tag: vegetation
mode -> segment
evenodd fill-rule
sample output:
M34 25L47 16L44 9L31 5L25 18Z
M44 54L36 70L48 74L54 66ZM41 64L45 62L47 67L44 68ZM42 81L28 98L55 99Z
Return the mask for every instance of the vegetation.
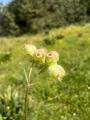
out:
M31 77L31 87L28 92L29 96L29 107L28 111L30 120L47 120L45 119L52 120L89 120L90 118L90 99L89 101L90 93L90 24L85 24L87 25L79 26L75 26L71 25L70 27L56 28L45 32L39 33L35 35L24 35L17 37L1 37L0 40L0 92L1 90L0 97L0 120L22 120L24 119L23 115L24 107L25 83L24 68L25 68L28 74L31 64L31 60L24 49L25 44L35 44L39 49L39 47L46 48L50 50L55 50L59 52L60 56L60 58L58 64L60 64L64 67L66 72L66 76L64 78L61 82L57 80L48 80L47 76L45 71L44 74L39 74L37 68L33 68L32 74Z
M64 25L81 23L84 22L90 22L90 0L87 0L87 3L86 0L12 0L12 2L5 6L1 5L1 11L0 13L2 17L1 18L0 26L2 26L0 32L1 35L17 35L23 33L29 32L34 33L44 31L50 29L54 27L59 27Z

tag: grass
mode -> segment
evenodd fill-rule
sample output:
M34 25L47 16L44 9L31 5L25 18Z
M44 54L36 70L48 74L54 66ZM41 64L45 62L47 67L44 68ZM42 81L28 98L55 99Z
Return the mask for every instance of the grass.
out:
M60 64L64 67L66 71L66 75L62 82L54 81L56 82L48 84L46 74L40 75L38 75L37 69L34 68L33 73L31 77L31 80L32 84L36 83L38 83L33 86L29 92L30 96L30 120L47 120L45 119L52 120L89 120L90 118L90 25L88 24L87 24L83 26L72 26L74 25L65 28L55 29L51 30L46 33L43 33L31 36L27 35L25 35L18 37L11 37L5 38L7 37L0 38L0 88L5 88L6 90L8 85L15 85L16 87L23 82L25 78L24 79L23 67L27 68L27 72L29 70L30 64L29 59L24 50L24 46L26 43L30 43L34 44L38 47L44 47L49 49L50 50L56 50L58 51L60 55L60 59L59 64Z

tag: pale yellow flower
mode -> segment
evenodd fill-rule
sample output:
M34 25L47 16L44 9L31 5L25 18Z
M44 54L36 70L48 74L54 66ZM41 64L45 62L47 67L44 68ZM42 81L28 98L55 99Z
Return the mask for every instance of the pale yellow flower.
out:
M25 47L25 49L29 55L33 57L36 51L36 47L35 46L30 44L26 44Z
M63 67L57 64L53 64L49 66L48 69L49 76L54 80L62 80L62 79L65 75L65 71Z
M46 58L46 64L51 65L49 64L57 63L59 60L59 54L55 51L51 51L47 53Z
M45 59L47 51L45 50L47 49L42 48L41 49L37 49L34 56L35 61L43 63L45 63Z

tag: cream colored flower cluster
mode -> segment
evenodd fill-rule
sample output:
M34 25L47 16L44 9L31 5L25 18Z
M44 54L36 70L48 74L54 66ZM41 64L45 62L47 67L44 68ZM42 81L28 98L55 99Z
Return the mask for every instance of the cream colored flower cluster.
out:
M47 66L47 70L49 74L50 77L55 80L62 80L62 79L65 75L65 71L63 67L57 63L59 60L59 54L55 51L47 51L47 50L43 48L37 49L36 46L28 44L26 46L25 44L25 49L29 55L33 58L36 63L41 64L44 66Z

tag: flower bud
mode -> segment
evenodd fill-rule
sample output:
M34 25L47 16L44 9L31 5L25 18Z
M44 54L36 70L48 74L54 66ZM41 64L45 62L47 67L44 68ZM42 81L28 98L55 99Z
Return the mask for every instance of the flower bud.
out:
M34 57L35 61L42 63L45 63L46 50L47 49L42 48L41 49L37 49L35 53L35 59Z
M55 80L62 80L62 79L65 75L65 71L63 67L57 64L53 64L48 67L48 72L50 77Z
M55 51L50 51L52 52L48 52L46 56L46 64L51 65L49 64L57 63L59 59L59 54Z
M25 44L25 49L29 55L33 57L35 52L36 52L36 47L33 45L27 44L26 46Z

